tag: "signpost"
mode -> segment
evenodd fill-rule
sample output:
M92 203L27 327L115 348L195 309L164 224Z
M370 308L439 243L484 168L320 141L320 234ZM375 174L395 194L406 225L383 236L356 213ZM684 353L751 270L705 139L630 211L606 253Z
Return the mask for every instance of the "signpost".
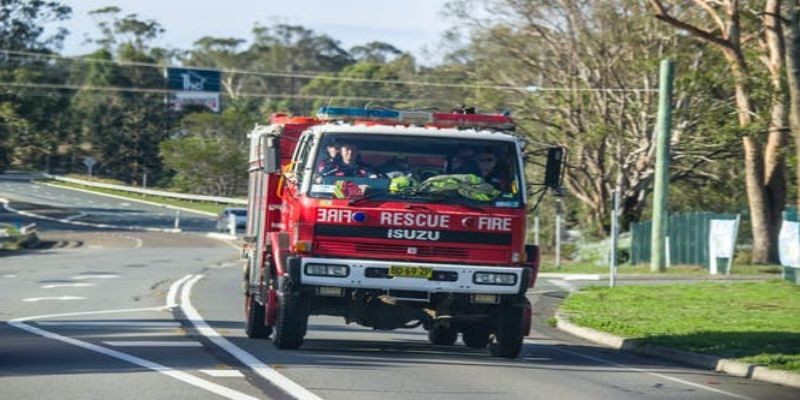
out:
M93 168L96 164L96 160L92 157L88 156L83 158L83 164L87 167L89 175L91 178L93 175Z
M187 106L192 105L204 106L214 112L220 112L220 104L221 72L217 70L169 67L166 71L167 88L172 91L169 101L170 106L175 110L180 110Z

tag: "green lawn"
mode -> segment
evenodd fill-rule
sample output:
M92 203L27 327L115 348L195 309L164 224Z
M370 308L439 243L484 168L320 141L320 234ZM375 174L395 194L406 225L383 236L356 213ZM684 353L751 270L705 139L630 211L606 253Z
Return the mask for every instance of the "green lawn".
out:
M662 286L629 286L613 288L591 287L570 296L561 307L576 324L653 344L738 359L772 368L800 372L800 287L780 280L757 283L710 282Z
M128 198L135 200L143 200L160 204L180 207L217 214L221 212L227 205L215 203L191 201L164 197L153 196L123 191L108 189L85 186L61 181L48 180L47 183L60 186L68 187L72 187L95 192L111 194Z
M609 270L608 266L598 266L592 263L568 263L556 268L554 264L544 261L540 268L540 272L563 273L600 274L608 274ZM750 275L773 274L777 276L781 273L781 267L776 265L733 265L731 274L736 275ZM691 265L675 265L667 269L666 274L671 275L709 275L708 270L701 266ZM652 274L649 265L625 265L618 266L617 274Z

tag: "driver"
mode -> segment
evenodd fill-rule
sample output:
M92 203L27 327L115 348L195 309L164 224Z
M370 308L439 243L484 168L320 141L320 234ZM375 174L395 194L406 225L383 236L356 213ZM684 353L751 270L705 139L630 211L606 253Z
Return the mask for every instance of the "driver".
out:
M341 161L328 171L319 171L326 176L349 177L353 177L378 178L377 172L373 170L371 166L360 161L360 159L357 145L354 143L342 143L339 150Z

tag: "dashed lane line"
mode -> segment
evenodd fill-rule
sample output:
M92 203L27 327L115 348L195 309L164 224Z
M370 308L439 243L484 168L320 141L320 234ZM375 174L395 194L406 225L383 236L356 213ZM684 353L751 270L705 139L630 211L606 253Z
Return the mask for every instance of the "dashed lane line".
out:
M87 298L78 296L62 296L58 297L46 297L26 298L21 301L26 302L30 302L51 301L66 301L83 300L87 300Z
M89 287L96 286L96 284L92 283L79 282L77 283L64 283L50 284L46 284L39 287L42 289L49 289L69 287Z
M173 378L229 399L236 400L257 400L257 398L184 372L144 359L122 352L54 333L31 325L25 322L34 322L41 323L35 320L55 318L89 315L114 314L153 311L167 311L174 306L174 298L167 298L168 306L162 307L92 311L34 316L13 319L7 322L10 326L47 338L59 341L112 357L127 362L134 364ZM177 293L178 286L188 280L192 275L187 275L172 284L168 293ZM173 302L171 307L169 301Z
M169 322L165 321L161 322L135 321L37 321L37 325L46 326L73 327L111 328L127 327L150 328L177 328L181 327L181 322Z
M116 274L85 274L81 275L77 275L70 278L72 280L79 280L100 279L112 279L120 277L120 275Z
M555 351L564 353L612 366L633 372L645 374L668 380L688 386L707 391L727 396L744 400L756 400L746 396L740 395L693 382L648 370L647 369L634 367L602 358L563 349L554 346L551 349Z
M245 376L239 371L237 370L230 370L220 369L214 370L202 369L204 370L199 370L200 372L208 375L214 377L232 377L241 378Z
M104 344L114 347L203 347L202 343L195 341L190 341L183 340L179 341L103 341Z

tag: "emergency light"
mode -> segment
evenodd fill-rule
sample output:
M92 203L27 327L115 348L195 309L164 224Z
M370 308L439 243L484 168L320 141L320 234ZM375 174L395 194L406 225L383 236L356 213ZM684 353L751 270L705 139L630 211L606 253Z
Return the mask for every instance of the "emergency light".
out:
M504 130L511 130L515 129L515 124L510 116L502 114L482 114L446 113L419 111L401 111L382 109L371 109L351 107L321 107L317 114L318 118L324 120L332 120L350 122L364 122L406 125L416 125L440 128L458 128L462 129L473 128Z

